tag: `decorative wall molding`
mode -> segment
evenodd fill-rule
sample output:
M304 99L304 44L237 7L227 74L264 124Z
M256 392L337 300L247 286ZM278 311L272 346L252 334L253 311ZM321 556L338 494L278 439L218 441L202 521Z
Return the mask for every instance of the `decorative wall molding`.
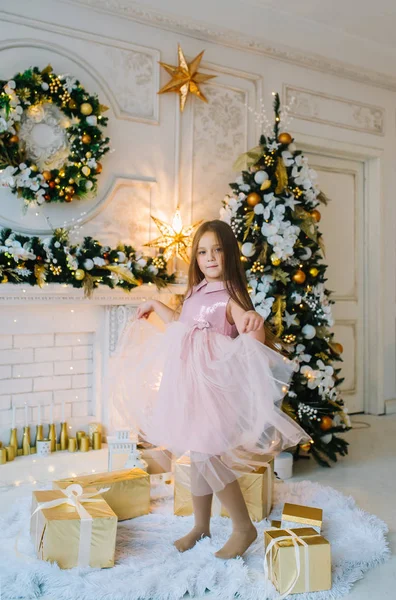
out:
M180 35L184 35L238 49L264 55L268 57L351 80L381 88L396 91L396 77L383 73L367 69L342 61L325 57L315 53L302 52L297 49L285 45L269 43L262 39L252 37L237 31L182 17L161 12L127 0L62 0L68 4L88 7L92 10L133 20L143 24L174 32ZM9 10L3 14L8 18L13 15Z
M290 114L298 118L306 120L371 134L384 136L385 130L385 110L384 108L322 93L284 84L283 89L283 100L285 104L289 104L293 96L295 98Z
M107 309L109 312L109 354L111 355L115 351L119 339L129 319L136 314L136 308L129 305L120 305L116 306L108 306Z
M344 388L341 383L342 396L351 396L356 394L358 390L357 388L358 376L358 355L359 349L358 345L357 328L357 321L350 319L335 319L335 326L347 328L352 331L353 347L353 351L354 357L353 364L352 383L351 387ZM337 363L335 366L338 367Z

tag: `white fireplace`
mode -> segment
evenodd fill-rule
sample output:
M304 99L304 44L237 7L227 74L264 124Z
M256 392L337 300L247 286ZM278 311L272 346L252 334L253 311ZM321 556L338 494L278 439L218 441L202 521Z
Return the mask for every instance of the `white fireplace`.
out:
M186 288L182 285L172 285L158 291L155 285L143 285L127 293L119 289L98 288L91 299L84 298L83 290L67 285L48 284L43 288L24 285L2 284L0 298L1 313L0 348L0 439L4 445L8 443L14 406L19 443L21 443L27 405L28 418L33 442L40 404L42 421L46 425L50 420L52 403L55 424L61 421L62 403L65 414L65 418L73 433L78 429L86 429L91 421L100 421L106 427L108 420L107 392L104 383L108 360L126 323L141 302L149 298L157 298L169 305L176 301L176 294L183 294ZM48 431L44 425L44 436Z

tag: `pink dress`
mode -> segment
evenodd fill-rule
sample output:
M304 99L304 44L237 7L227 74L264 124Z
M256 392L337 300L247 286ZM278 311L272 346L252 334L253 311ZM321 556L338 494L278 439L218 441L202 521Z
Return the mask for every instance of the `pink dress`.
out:
M177 457L188 454L191 460L191 485L193 494L201 495L219 491L244 473L254 469L250 454L274 454L309 438L302 428L279 408L293 372L291 362L247 334L238 335L236 327L228 322L226 312L229 296L223 282L208 282L204 279L185 300L179 320L169 323L163 332L144 320L131 321L123 332L116 355L111 359L111 425L117 428L128 426L140 432L145 440L170 451Z

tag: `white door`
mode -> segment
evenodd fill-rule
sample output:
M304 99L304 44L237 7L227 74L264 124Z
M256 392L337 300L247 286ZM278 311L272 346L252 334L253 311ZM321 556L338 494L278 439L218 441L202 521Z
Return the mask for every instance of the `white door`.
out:
M317 172L319 186L330 199L329 204L318 207L322 215L319 227L323 235L326 255L324 263L328 265L326 287L333 291L332 298L335 302L333 313L335 324L332 330L335 332L334 341L340 342L344 346L343 361L334 365L342 368L341 374L345 379L339 389L350 413L364 411L364 366L363 288L363 235L364 163L355 161L319 155L308 152L309 165Z

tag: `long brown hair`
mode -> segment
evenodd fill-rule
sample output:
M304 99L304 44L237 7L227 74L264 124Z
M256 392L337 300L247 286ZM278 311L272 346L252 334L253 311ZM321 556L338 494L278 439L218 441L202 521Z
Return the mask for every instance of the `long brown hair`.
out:
M199 227L194 236L192 244L190 264L188 274L188 285L186 297L190 295L194 286L198 285L205 277L199 267L197 258L199 243L203 235L208 232L213 232L216 236L219 244L222 248L223 252L223 280L228 293L234 302L246 311L255 310L248 291L245 272L242 265L240 252L237 240L230 226L226 223L220 220L214 220L205 222ZM265 323L265 344L277 351L280 351L282 345L279 339L274 334L267 323Z

